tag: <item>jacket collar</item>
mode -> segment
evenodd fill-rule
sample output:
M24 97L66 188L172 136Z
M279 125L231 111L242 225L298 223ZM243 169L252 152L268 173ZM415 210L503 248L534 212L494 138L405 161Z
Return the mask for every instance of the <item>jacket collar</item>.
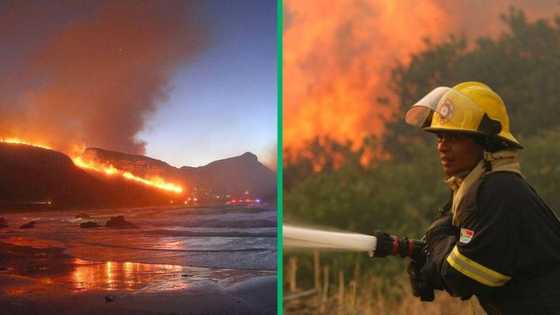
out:
M484 156L474 168L466 174L462 173L450 177L445 180L446 184L450 187L453 192L452 204L451 209L453 216L453 224L458 226L458 214L459 208L464 196L473 185L475 183L488 173L502 171L513 172L523 176L520 170L520 164L518 160L518 154L516 150L503 150L492 153L488 152L484 152ZM486 166L490 164L490 169Z

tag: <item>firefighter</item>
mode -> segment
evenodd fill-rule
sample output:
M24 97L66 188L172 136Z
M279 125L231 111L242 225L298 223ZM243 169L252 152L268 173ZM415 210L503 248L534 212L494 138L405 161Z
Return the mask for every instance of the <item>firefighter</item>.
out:
M411 261L408 269L414 294L424 300L433 299L433 290L444 290L453 296L466 299L476 296L484 310L490 314L560 314L560 222L555 214L543 201L523 177L518 159L518 151L523 148L511 132L506 106L499 95L486 85L478 82L465 82L451 88L441 86L432 91L410 109L405 117L407 122L437 135L437 149L451 194L450 200L442 210L440 216L429 228L426 234L425 258Z

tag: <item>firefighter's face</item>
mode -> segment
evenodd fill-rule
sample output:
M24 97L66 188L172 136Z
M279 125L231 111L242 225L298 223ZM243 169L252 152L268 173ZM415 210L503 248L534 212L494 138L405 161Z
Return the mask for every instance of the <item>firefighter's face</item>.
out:
M448 177L472 170L483 157L483 148L469 137L463 134L455 133L437 133L437 151L438 151L441 164L445 173Z

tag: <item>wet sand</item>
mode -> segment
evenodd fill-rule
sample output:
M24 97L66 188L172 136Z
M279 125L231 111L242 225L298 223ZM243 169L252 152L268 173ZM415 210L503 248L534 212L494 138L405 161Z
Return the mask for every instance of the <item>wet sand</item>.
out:
M0 242L0 314L185 314L276 314L276 274L271 271L259 271L190 267L170 265L147 264L131 262L106 262L87 261L71 257L64 253L64 249L48 242L28 244L21 242L17 244Z

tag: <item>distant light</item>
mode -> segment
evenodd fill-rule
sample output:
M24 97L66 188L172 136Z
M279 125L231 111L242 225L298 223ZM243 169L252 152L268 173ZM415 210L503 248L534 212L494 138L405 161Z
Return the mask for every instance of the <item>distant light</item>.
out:
M259 199L254 200L258 203L260 203L262 201Z

